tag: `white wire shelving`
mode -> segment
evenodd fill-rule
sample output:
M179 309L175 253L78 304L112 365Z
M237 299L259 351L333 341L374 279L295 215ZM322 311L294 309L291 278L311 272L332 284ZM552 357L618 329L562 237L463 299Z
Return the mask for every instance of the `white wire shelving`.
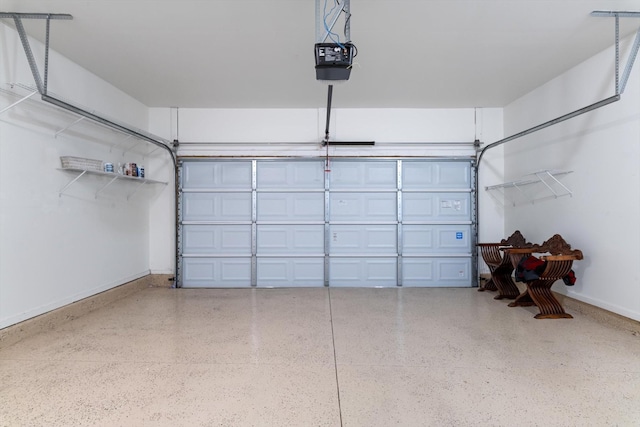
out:
M558 198L573 195L572 191L557 178L571 173L574 171L546 170L541 170L523 176L522 179L484 187L490 195L504 206L509 205L516 206L526 204L532 204L538 201Z

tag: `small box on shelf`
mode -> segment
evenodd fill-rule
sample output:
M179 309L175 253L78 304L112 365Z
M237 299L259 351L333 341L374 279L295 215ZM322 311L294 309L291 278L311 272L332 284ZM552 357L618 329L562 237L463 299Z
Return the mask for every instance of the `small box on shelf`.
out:
M104 171L104 166L102 160L91 159L72 156L60 156L61 164L62 169L74 169L92 171Z

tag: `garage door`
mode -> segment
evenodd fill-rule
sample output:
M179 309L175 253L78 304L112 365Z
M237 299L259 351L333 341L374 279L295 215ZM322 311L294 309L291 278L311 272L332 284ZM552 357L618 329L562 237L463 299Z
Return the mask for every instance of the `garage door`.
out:
M185 287L247 287L340 286L359 287L414 286L471 286L473 274L473 247L472 162L467 160L360 160L333 160L326 172L324 160L243 160L182 160L181 165L181 181L178 285Z

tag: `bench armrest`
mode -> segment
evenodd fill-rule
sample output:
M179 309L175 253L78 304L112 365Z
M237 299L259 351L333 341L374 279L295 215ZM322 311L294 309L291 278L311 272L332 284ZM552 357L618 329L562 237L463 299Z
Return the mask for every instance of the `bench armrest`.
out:
M500 248L500 250L503 250L510 254L530 254L534 251L530 248L510 248L506 247L504 248Z
M582 259L582 257L579 257L575 255L543 255L545 256L540 256L539 258L544 261L573 261Z

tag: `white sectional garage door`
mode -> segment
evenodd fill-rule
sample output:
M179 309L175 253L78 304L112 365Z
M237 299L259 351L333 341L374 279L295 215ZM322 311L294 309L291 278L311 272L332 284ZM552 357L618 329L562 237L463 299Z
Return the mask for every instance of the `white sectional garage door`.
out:
M333 160L327 173L324 160L182 160L181 183L178 285L184 287L249 287L338 286L361 287L394 286L471 286L473 274L473 254L472 163L468 160Z

